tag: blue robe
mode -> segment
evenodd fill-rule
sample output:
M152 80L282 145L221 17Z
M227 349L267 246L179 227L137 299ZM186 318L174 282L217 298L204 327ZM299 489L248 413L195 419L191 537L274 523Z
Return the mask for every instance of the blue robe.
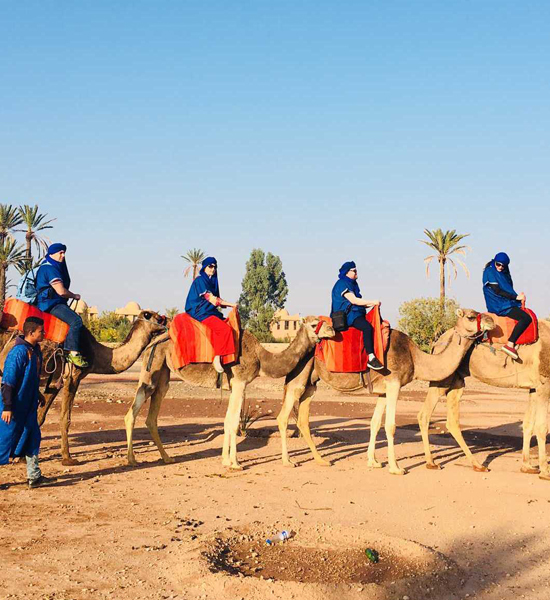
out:
M203 321L210 316L214 316L223 319L223 314L210 302L205 298L205 294L209 293L217 297L220 296L218 281L216 273L211 278L206 274L205 269L209 264L218 264L213 257L209 257L203 261L199 275L193 282L190 288L186 301L185 310L190 316L199 321Z
M517 295L513 287L513 282L508 266L500 273L495 266L495 258L485 267L483 274L483 290L487 308L489 312L496 314L500 316L505 316L513 307L521 307L521 302L515 299L506 298L497 294L488 284L497 284L501 290L510 294Z
M70 288L71 278L65 261L62 262L56 261L48 254L39 268L36 276L37 302L37 306L41 311L49 312L55 306L59 304L67 304L68 299L61 297L54 289L51 284L56 281L61 281L67 290Z
M7 464L10 457L19 456L33 456L38 454L41 440L41 434L37 419L39 396L40 373L42 365L42 354L38 344L34 347L19 336L15 344L6 357L2 379L2 392L0 396L0 412L4 412L4 386L11 386L13 390L12 420L9 424L0 419L0 464Z
M356 267L354 262L350 261L343 264L340 269L339 278L333 287L332 292L332 297L331 314L338 311L342 311L346 312L347 325L351 326L357 317L365 317L367 309L363 306L358 306L353 304L343 296L348 292L352 292L357 298L362 298L359 286L356 280L348 278L346 274L349 270Z

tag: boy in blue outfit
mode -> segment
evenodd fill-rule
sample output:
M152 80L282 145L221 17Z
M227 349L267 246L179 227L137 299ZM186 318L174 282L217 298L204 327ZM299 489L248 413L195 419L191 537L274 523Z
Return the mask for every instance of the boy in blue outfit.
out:
M23 335L17 338L15 344L6 357L2 379L0 402L0 465L8 464L10 457L26 456L28 483L30 489L51 483L55 479L43 477L38 462L41 434L37 419L37 412L40 400L39 388L42 363L42 355L39 343L44 339L44 321L37 317L28 317L23 326Z

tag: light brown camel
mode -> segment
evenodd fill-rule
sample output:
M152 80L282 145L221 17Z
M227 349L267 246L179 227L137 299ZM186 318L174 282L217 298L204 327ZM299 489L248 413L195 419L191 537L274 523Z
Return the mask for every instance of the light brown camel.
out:
M376 438L381 425L383 415L386 410L385 430L387 438L389 471L393 474L402 474L406 472L398 466L395 456L394 443L396 406L401 388L415 379L427 381L438 381L447 377L456 370L467 351L482 332L494 328L494 323L490 317L483 315L478 328L478 312L470 309L457 309L458 318L456 326L449 333L451 340L444 352L438 355L430 355L421 351L407 335L397 330L391 330L389 347L386 354L385 369L370 374L374 393L380 394L371 420L368 453L368 467L382 467L375 457ZM288 419L295 402L299 403L297 424L317 463L327 466L331 464L320 456L311 437L309 425L309 414L310 404L319 379L339 391L350 392L365 388L361 375L356 373L332 373L327 370L324 363L311 356L309 361L302 364L287 376L283 406L277 419L281 436L283 465L293 466L288 455L286 432L288 424Z
M488 471L473 456L462 435L459 422L459 405L465 384L464 377L471 376L490 385L507 388L529 389L527 408L523 423L523 446L521 471L525 473L538 473L541 479L550 480L546 449L548 403L550 396L550 322L539 321L539 339L535 344L518 346L519 361L514 361L500 351L502 344L481 343L476 345L462 363L456 373L447 380L431 384L423 407L418 416L426 459L426 467L434 469L438 468L431 455L428 432L431 417L439 399L445 396L447 401L447 428L468 458L475 471ZM532 466L530 460L530 444L533 434L537 439L539 459L539 467ZM448 334L444 334L435 347L435 351L441 350L448 341Z
M285 350L279 353L271 353L264 349L255 337L246 330L242 332L240 353L238 363L225 367L224 388L231 390L228 406L224 423L224 436L222 456L222 465L234 469L240 469L236 450L239 419L246 386L260 375L275 378L283 377L296 368L303 358L311 353L320 339L333 337L335 333L331 326L315 317L306 317L295 338ZM169 387L170 372L175 372L184 382L203 387L215 387L217 378L217 374L211 364L191 364L177 370L173 367L171 359L172 349L172 341L167 337L156 342L144 353L142 369L134 401L125 418L128 449L128 464L137 465L133 449L133 431L136 418L144 402L150 397L151 401L146 422L147 427L165 463L173 462L164 449L158 431L157 423L162 401Z
M51 405L59 393L61 393L61 445L63 465L73 465L79 462L70 455L68 437L71 421L71 414L75 395L82 380L90 373L107 374L119 373L131 367L154 337L166 331L166 318L152 311L142 311L136 319L125 341L119 347L111 348L100 344L86 328L83 329L81 341L83 354L89 359L89 367L81 369L67 365L62 373L63 364L59 357L58 345L48 341L43 342L41 346L44 356L43 369L41 375L41 383L46 384L50 377L46 370L53 370L52 382L60 381L62 385L61 390L51 383L44 392L45 406L39 409L38 421L42 426ZM3 368L5 357L15 341L12 333L2 332L0 336L0 368ZM57 355L54 368L54 360L49 358L57 351Z

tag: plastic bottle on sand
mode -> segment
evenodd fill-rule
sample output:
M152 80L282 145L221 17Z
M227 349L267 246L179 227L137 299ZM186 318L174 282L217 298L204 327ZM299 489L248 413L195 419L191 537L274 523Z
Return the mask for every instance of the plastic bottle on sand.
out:
M266 539L266 540L267 545L273 545L277 543L282 543L291 538L293 533L287 530L283 530L270 538Z

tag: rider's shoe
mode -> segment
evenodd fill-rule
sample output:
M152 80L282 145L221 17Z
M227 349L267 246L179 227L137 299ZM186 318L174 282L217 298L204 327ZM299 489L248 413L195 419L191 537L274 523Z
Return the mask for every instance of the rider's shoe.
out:
M89 364L82 354L78 353L69 353L67 356L67 360L74 365L79 368L86 368L90 365Z
M384 366L376 357L372 357L374 358L369 359L367 363L368 368L375 370L381 370L385 367Z
M519 356L515 348L507 344L502 347L501 350L513 359L517 361L519 358Z

